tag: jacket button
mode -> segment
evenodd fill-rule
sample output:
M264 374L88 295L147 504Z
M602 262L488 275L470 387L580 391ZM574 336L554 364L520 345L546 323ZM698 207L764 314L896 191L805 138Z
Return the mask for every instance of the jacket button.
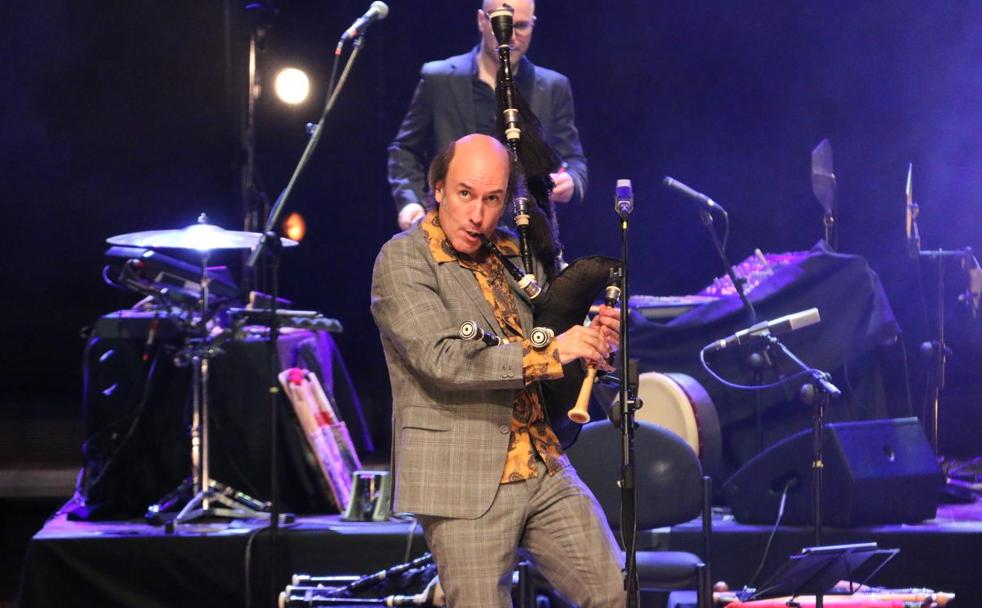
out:
M510 427L507 425L500 425L499 428L499 432L502 434L506 434L510 432Z

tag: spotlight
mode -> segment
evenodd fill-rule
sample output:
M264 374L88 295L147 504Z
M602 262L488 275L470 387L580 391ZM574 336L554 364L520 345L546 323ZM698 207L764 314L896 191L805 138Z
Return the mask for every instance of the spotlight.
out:
M283 231L286 237L299 242L304 238L306 231L306 223L302 215L296 212L292 212L283 222Z
M301 103L306 100L310 90L310 84L309 79L305 72L296 68L284 68L277 73L274 80L274 89L280 100L287 104L296 105Z

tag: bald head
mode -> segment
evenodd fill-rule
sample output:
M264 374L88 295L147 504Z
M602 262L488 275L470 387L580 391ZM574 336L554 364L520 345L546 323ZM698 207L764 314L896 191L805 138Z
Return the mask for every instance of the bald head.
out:
M453 248L462 254L473 255L480 249L482 236L490 236L501 218L512 189L511 165L508 151L499 141L487 135L473 134L457 140L431 164L430 180L438 207L437 211L440 224Z
M455 147L459 155L484 161L503 163L506 172L508 168L509 153L507 149L500 141L488 135L476 133L463 136L455 142Z
M432 160L429 167L428 176L428 184L431 192L435 195L437 190L446 180L450 166L460 151L464 151L466 162L478 161L497 158L504 159L507 184L506 200L510 200L514 185L510 170L510 156L506 147L498 140L487 135L479 134L470 134L452 142ZM435 202L439 202L439 197L434 196Z

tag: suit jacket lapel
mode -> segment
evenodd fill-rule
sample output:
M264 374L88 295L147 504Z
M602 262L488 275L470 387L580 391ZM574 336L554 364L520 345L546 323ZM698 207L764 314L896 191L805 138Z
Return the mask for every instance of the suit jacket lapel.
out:
M455 62L451 65L457 74L464 77L449 79L453 96L461 121L465 128L463 133L473 133L476 129L476 123L474 103L473 99L472 80L476 67L475 58L476 50L467 56L464 61L459 63Z
M500 335L503 331L496 319L475 278L473 272L455 263L446 263L444 265L459 285L464 296L469 299L476 309L480 312L484 319L483 326Z

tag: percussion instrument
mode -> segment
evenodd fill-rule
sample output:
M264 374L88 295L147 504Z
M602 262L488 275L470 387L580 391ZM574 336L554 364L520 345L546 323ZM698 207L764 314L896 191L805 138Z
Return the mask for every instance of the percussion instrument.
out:
M698 456L705 472L709 474L719 466L722 450L719 420L712 400L701 384L690 376L678 373L645 372L640 374L638 396L644 405L636 413L636 418L658 425L681 436ZM619 406L616 397L611 407Z
M114 245L151 248L169 248L202 251L229 249L250 249L256 246L263 235L259 233L226 230L209 223L206 215L201 213L197 223L181 229L163 230L154 230L123 234L108 238L107 242ZM281 244L285 247L297 246L297 241L281 237Z

